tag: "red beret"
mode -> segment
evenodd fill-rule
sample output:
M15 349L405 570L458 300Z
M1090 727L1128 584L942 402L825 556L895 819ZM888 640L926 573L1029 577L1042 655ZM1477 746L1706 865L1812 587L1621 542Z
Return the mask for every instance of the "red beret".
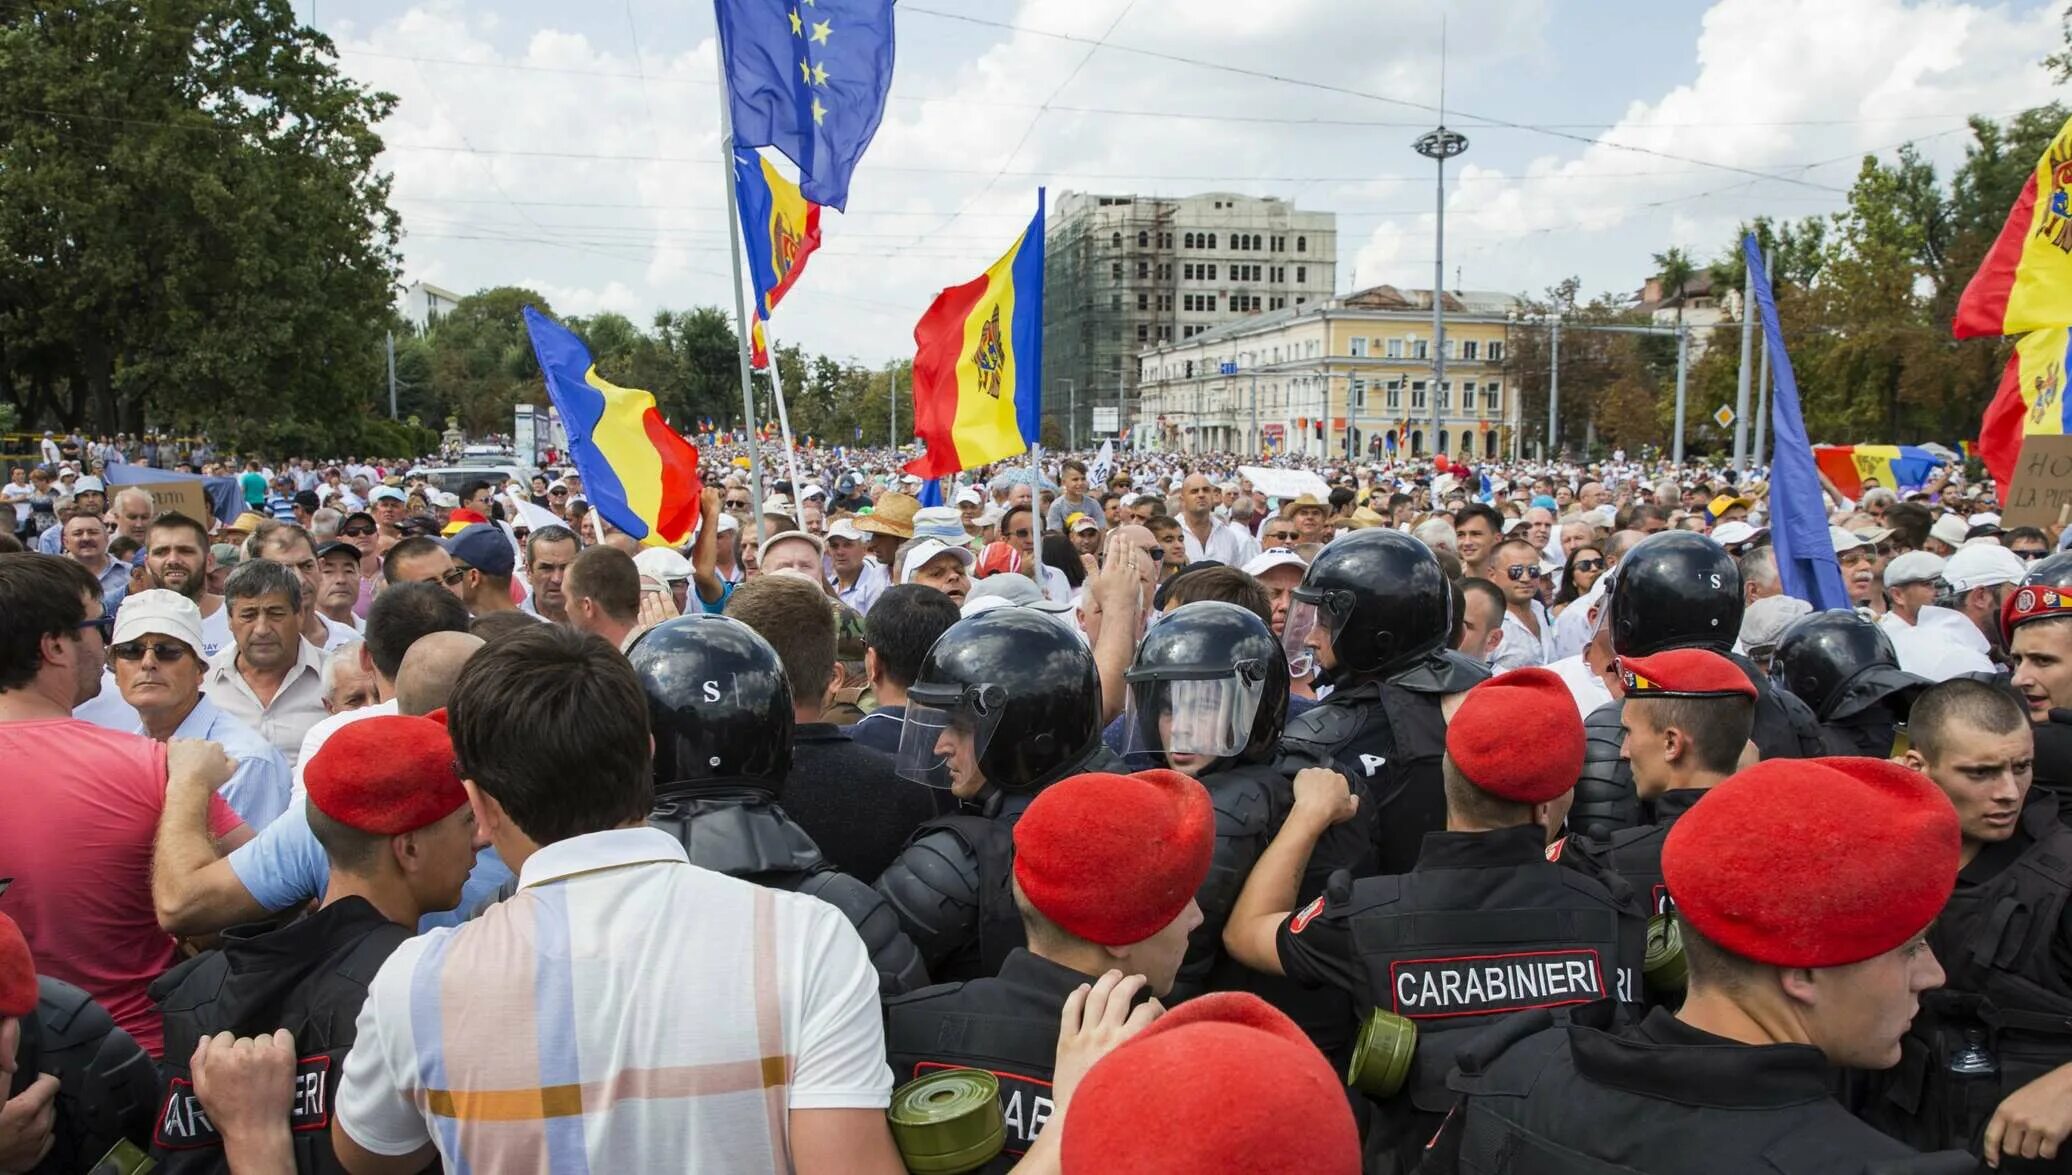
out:
M1531 666L1503 673L1471 688L1446 729L1446 752L1463 776L1481 790L1509 801L1532 804L1548 802L1576 785L1584 760L1584 730L1573 697L1556 673Z
M1948 798L1925 776L1883 759L1837 758L1766 760L1721 782L1671 827L1662 851L1663 878L1681 916L1709 940L1737 956L1781 967L1833 967L1870 959L1906 942L1939 915L1954 887L1960 856L1959 820Z
M1022 561L1021 553L1008 542L997 541L987 545L982 552L973 573L975 578L984 578L994 574L1020 572Z
M2010 594L2003 606L2001 622L2003 639L2011 644L2014 629L2029 621L2056 616L2072 615L2072 591L2050 585L2031 585L2022 587Z
M1342 1081L1324 1056L1289 1018L1251 993L1222 992L1204 995L1181 1004L1093 1065L1074 1094L1061 1142L1061 1169L1069 1175L1147 1175L1206 1171L1299 1172L1303 1175L1353 1175L1361 1170L1361 1144Z
M1758 697L1757 688L1734 662L1718 653L1697 647L1663 651L1647 657L1619 657L1618 667L1627 697L1644 698L1705 698L1740 696L1753 700Z
M18 926L11 917L0 913L0 1018L16 1018L33 1014L39 1001L37 980L31 952Z
M351 828L375 835L394 835L423 828L448 815L467 802L446 727L422 716L380 715L344 725L327 739L305 767L305 784L310 802L327 816Z
M1198 781L1170 770L1149 770L1132 775L1093 773L1068 778L1046 788L1031 803L1014 829L1014 875L1029 903L1066 932L1099 945L1121 946L1146 940L1181 914L1207 877L1214 843L1215 809L1205 789Z

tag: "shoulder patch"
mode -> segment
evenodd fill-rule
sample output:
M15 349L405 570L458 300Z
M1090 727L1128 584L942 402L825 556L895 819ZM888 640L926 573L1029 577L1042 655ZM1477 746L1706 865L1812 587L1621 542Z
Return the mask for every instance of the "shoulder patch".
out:
M1326 902L1325 897L1320 895L1300 911L1296 913L1289 924L1291 934L1300 934L1313 919L1322 912Z
M1551 844L1545 851L1545 857L1549 862L1559 862L1567 845L1568 837L1565 835Z

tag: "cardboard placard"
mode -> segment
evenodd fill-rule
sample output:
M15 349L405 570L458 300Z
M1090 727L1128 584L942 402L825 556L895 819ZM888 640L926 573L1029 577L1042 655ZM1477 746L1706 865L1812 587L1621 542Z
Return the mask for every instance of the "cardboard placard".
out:
M170 511L192 518L213 532L216 524L210 505L210 500L202 480L187 481L147 482L111 487L116 490L139 489L151 494L154 515Z
M2001 526L2011 528L2022 526L2051 527L2072 519L2072 435L2032 434L2025 436L2002 513Z

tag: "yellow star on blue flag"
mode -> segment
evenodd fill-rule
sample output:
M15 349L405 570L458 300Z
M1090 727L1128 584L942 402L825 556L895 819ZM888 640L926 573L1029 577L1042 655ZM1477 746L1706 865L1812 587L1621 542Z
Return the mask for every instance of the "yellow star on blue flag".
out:
M773 147L800 169L800 190L812 203L844 208L850 177L881 122L895 58L892 0L795 0L787 5L764 0L715 0L721 43L721 59L737 148Z

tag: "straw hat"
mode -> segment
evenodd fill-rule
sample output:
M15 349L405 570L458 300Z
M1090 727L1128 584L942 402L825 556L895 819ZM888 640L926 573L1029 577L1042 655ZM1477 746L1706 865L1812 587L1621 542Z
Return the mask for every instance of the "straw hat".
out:
M914 536L914 517L920 506L918 499L906 493L890 491L880 495L874 504L871 514L858 516L854 521L858 530L906 539Z
M1285 518L1304 508L1315 508L1328 514L1330 508L1328 504L1316 498L1313 494L1305 493L1300 496L1282 504L1278 515Z

